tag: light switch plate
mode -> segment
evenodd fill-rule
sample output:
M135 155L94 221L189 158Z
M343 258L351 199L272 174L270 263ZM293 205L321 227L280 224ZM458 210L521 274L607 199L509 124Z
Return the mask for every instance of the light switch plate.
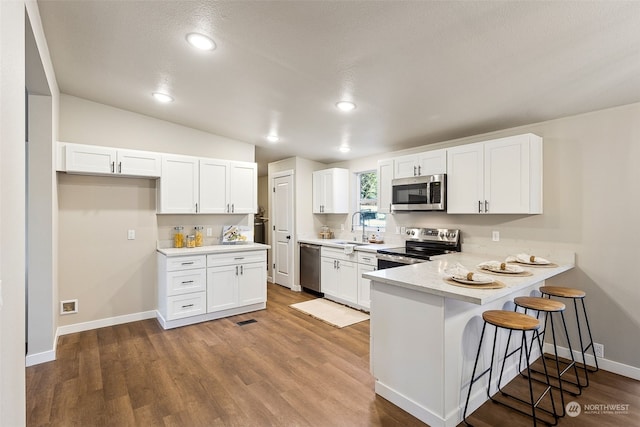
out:
M128 229L127 239L130 240L135 240L135 230L131 229L129 231Z
M496 242L500 240L500 235L499 231L493 231L492 234L492 240Z

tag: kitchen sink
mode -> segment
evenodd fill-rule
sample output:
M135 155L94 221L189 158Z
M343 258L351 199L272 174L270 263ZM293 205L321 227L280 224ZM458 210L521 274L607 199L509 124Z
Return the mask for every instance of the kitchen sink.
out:
M363 245L367 245L370 243L351 241L333 241L330 243L341 245L354 245L358 246Z

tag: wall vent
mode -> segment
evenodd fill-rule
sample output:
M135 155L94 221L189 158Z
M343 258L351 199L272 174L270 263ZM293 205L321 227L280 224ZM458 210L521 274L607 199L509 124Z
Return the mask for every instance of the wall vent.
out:
M79 300L76 299L72 300L68 300L60 301L60 314L62 315L78 313L78 301Z

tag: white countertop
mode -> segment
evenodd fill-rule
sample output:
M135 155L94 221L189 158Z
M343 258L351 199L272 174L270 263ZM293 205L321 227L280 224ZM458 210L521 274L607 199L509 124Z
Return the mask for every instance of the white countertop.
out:
M496 289L475 289L451 285L444 281L444 271L458 262L471 271L482 271L475 267L480 263L491 260L504 261L506 255L502 257L472 253L460 252L432 257L432 261L388 269L379 270L363 274L363 277L374 281L406 288L481 305L485 304L571 269L575 266L575 255L571 253L557 254L548 259L558 267L548 267L522 266L528 271L532 272L533 276L525 276L489 275L506 284L506 288Z
M157 252L170 257L174 256L197 255L203 255L215 253L224 253L244 251L248 251L265 250L271 247L268 245L257 243L243 243L241 244L224 244L191 248L157 248Z
M299 238L298 241L300 243L306 243L337 248L344 248L345 244L340 244L336 242L346 242L353 243L347 239L331 239L309 238ZM354 250L367 252L374 253L378 251L376 250L382 249L400 247L404 247L404 244L371 243L363 244L359 244L359 242L352 242L357 245L355 245Z

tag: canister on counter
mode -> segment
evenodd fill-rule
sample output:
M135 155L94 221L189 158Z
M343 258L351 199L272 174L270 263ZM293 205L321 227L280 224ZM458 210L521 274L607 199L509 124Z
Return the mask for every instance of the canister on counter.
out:
M194 231L195 239L195 247L199 247L203 246L203 231L204 227L202 226L196 226L194 227L195 233Z
M173 244L174 248L183 248L185 245L185 238L184 231L183 233L184 227L182 226L175 226L174 229L173 240Z
M195 248L196 244L195 241L195 236L193 235L188 235L186 238L186 247L189 248Z

